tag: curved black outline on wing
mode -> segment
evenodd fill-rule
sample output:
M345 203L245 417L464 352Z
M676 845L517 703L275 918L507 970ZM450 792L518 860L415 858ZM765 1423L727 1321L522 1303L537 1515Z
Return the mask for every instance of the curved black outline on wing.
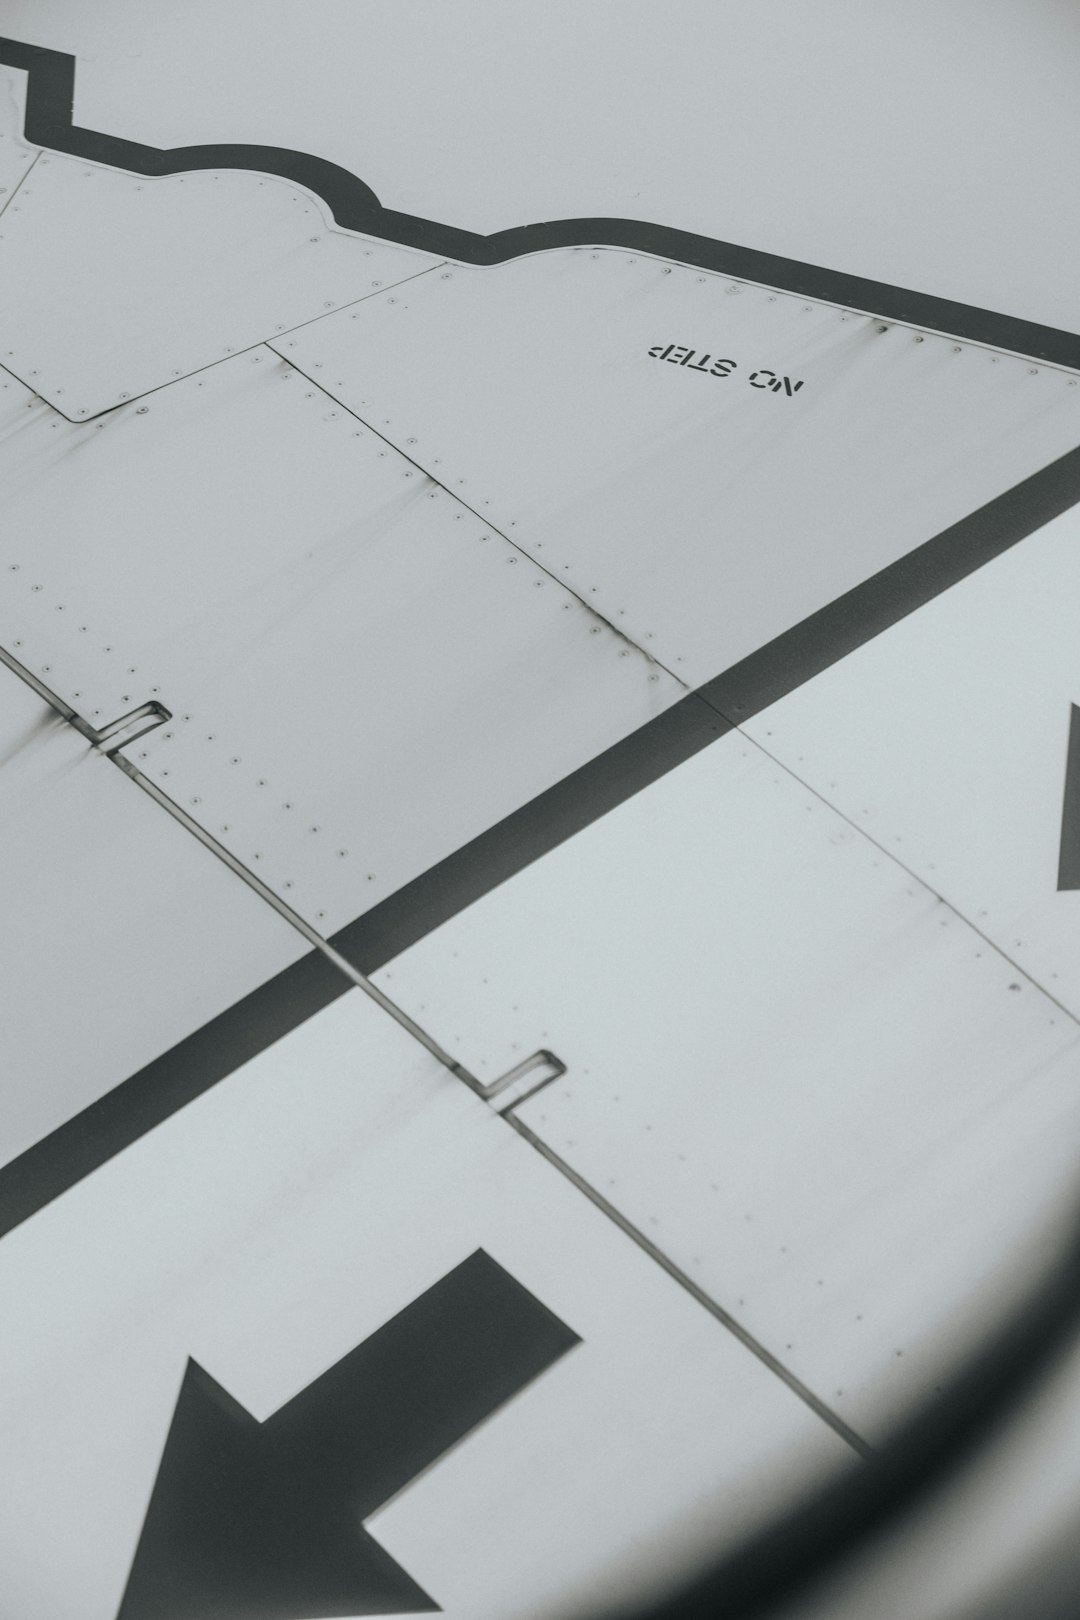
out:
M286 148L228 143L161 149L73 125L76 58L65 53L0 37L0 63L28 72L25 137L31 144L150 177L204 169L233 168L271 174L303 186L321 198L341 227L472 265L491 266L543 250L599 245L638 251L964 338L1080 370L1080 334L817 266L650 222L608 218L556 220L510 228L488 236L385 208L370 187L348 170L327 160Z

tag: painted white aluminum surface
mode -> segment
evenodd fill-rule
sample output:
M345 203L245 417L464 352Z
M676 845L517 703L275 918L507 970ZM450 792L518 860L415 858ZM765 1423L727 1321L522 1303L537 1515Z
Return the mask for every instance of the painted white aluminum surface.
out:
M355 991L223 1082L8 1237L0 1250L0 1283L10 1318L0 1349L0 1537L7 1604L23 1620L114 1620L189 1354L260 1422L480 1246L583 1340L370 1521L372 1532L452 1617L507 1620L596 1609L600 1599L661 1583L701 1548L730 1546L802 1486L852 1455L820 1420L558 1173Z
M1080 1017L1080 890L1057 892L1072 704L1080 704L1080 511L1073 509L761 713L746 726L749 734L944 897L1021 967Z
M0 214L17 205L12 195L23 179L38 153L38 148L29 145L23 138L26 80L25 74L0 65ZM0 224L0 241L4 240L8 230L14 223L14 214L10 214L5 224Z
M1008 356L632 254L584 249L548 253L494 268L440 270L401 290L307 327L275 345L679 676L697 684L709 679L1080 441L1080 389L1070 375Z
M269 351L233 358L95 423L72 426L10 384L13 423L0 462L8 494L0 564L0 640L94 725L155 697L177 717L126 755L320 931L342 925L658 713L684 690L555 581Z
M6 667L0 673L0 914L3 921L3 1015L0 1019L0 1163L5 1163L304 953L302 938L41 700Z
M544 1047L567 1064L567 1074L518 1107L516 1116L861 1434L875 1439L996 1323L1024 1275L1024 1249L1080 1164L1080 1030L1065 1014L919 883L741 736L730 734L519 874L398 957L376 980L485 1080Z
M136 0L6 0L7 33L78 56L76 115L81 124L165 147L200 142L247 141L286 145L342 163L373 187L387 207L487 233L542 220L602 216L655 222L1080 331L1080 218L1064 201L1080 162L1074 7L1056 0L957 0L913 10L906 0L774 0L762 7L730 0L619 0L616 6L552 0L536 6L490 1L312 0L298 13L294 0L191 0L173 9Z
M433 257L336 229L324 204L303 189L270 175L223 169L153 179L46 153L6 218L0 243L0 360L65 415L79 421L371 293L422 272L437 262Z

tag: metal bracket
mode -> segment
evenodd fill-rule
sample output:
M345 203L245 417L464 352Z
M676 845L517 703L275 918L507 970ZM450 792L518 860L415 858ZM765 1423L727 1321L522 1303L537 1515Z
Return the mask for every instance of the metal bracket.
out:
M94 745L100 747L110 738L115 739L108 748L103 750L107 757L112 757L120 748L144 735L172 718L172 713L156 700L151 700L100 728L92 728L85 722L77 727Z
M568 1068L557 1056L547 1049L540 1049L492 1082L478 1084L478 1094L488 1101L511 1094L496 1111L502 1114L507 1113L566 1073ZM540 1076L532 1085L526 1083L539 1072Z
M100 728L95 727L41 680L6 648L0 647L0 661L35 691L37 695L95 747L101 748L105 742L114 739L109 747L102 750L107 757L112 757L119 749L172 718L172 714L159 701L151 700Z

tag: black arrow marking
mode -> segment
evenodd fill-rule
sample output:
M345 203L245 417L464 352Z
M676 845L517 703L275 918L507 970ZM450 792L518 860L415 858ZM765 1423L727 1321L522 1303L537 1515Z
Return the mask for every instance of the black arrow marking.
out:
M329 1620L333 1616L435 1612L437 1605L364 1529L362 1521L576 1344L579 1337L480 1249L261 1424L196 1363L189 1361L117 1620Z
M76 126L73 122L76 59L69 54L0 37L0 62L28 72L25 135L29 143L143 175L158 176L203 169L234 168L274 174L310 189L326 203L336 221L345 228L474 265L492 265L551 248L603 245L644 252L935 330L1070 366L1080 365L1080 335L995 312L827 269L651 222L602 217L547 221L508 228L488 236L387 208L358 176L328 160L287 148L238 144L212 144L162 149Z
M1071 721L1067 755L1057 889L1061 891L1080 889L1080 707L1074 704L1071 708Z

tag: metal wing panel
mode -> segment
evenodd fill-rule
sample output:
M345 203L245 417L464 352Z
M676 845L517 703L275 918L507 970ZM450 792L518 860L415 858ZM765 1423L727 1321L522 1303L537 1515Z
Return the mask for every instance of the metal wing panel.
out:
M911 869L1074 1014L1080 1017L1080 899L1073 874L1080 847L1080 781L1075 780L1073 709L1080 699L1080 513L1074 508L750 721L745 728L759 743Z
M147 797L5 668L0 673L0 816L5 857L0 873L0 913L4 922L4 1013L0 1025L0 1069L5 1077L0 1112L0 1162L7 1162L303 953L305 943L239 880L155 807Z
M487 1080L542 1048L554 1052L568 1072L516 1106L515 1118L854 1428L876 1440L989 1330L1024 1278L1029 1244L1065 1193L1080 1138L1075 1082L1080 1045L1076 1024L929 891L746 739L731 733L488 895L376 974L377 982Z
M683 680L705 682L1056 457L1080 440L1080 391L1072 374L799 297L623 252L582 249L541 254L490 269L448 268L352 311L315 322L275 346L550 570Z
M320 199L274 176L225 169L154 178L131 174L51 153L40 158L31 188L24 188L5 224L0 262L0 350L8 367L71 420L83 420L394 283L421 273L440 261L432 256L337 228Z
M0 557L0 631L24 663L97 725L152 697L165 703L176 719L128 752L140 769L321 932L338 928L677 700L685 689L554 579L268 350L230 359L98 424L68 425L27 398L11 408L27 424L11 445L10 538Z

